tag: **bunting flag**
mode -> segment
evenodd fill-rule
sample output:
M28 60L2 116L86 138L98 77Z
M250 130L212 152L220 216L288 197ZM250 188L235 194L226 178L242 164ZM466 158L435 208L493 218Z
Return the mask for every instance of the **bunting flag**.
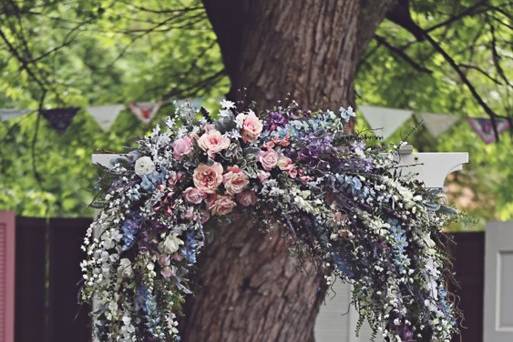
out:
M15 117L21 116L27 114L31 112L30 110L22 109L1 109L0 107L0 121L5 121Z
M360 106L359 108L363 114L367 122L374 131L376 135L382 136L384 140L389 137L406 121L412 116L413 112L414 111L370 106Z
M108 131L116 119L118 115L125 107L124 105L103 105L101 106L96 106L88 107L87 111L91 114L103 131Z
M486 144L489 144L495 142L496 138L494 133L493 126L491 119L483 118L468 118L468 123L472 128ZM509 128L510 128L510 123L508 119L500 118L496 118L496 125L498 134L500 134Z
M177 105L175 106L185 106L190 105L194 108L200 109L203 99L198 97L199 98L194 98L183 100L176 100L173 102Z
M76 107L63 107L65 108L45 109L41 110L41 114L46 118L51 126L60 133L64 133L71 123L74 117L80 109Z
M159 101L157 102L133 102L129 104L129 106L133 114L141 121L146 124L150 122L156 114L164 102Z
M445 132L455 124L459 119L459 117L452 115L439 114L429 113L418 113L416 115L426 128L433 137L437 137Z

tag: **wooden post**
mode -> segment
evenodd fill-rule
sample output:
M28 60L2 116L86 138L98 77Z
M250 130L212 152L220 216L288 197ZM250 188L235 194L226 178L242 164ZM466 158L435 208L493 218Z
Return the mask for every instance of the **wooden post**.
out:
M15 281L15 212L0 212L0 341L5 342L14 342L14 315Z

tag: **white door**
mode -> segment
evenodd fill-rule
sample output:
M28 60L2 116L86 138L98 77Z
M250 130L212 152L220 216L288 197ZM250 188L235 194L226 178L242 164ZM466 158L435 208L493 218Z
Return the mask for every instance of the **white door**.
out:
M485 342L513 342L513 222L495 222L489 224L486 229L485 270L484 337Z
M333 288L333 292L328 292L324 303L321 307L315 325L315 342L366 342L371 341L372 333L368 324L364 324L360 330L357 337L355 332L358 320L358 314L350 303L351 301L351 289L350 285L337 281ZM382 342L383 340L380 336L376 336L375 342Z

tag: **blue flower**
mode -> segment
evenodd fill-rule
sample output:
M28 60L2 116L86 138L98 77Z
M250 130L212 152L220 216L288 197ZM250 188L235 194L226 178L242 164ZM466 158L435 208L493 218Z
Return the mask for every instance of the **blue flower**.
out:
M122 249L125 251L131 248L135 244L136 238L141 226L142 220L141 215L137 214L132 217L128 218L122 223L121 228L123 235L122 239L123 241L123 245Z
M349 121L351 117L355 117L355 114L352 107L350 106L346 109L340 106L339 112L340 110L340 114L343 120L348 121Z
M160 330L160 319L156 300L153 294L151 294L145 285L142 285L137 288L136 293L136 309L142 311L146 320L146 327L148 328L148 332L153 336L158 337L157 331Z
M189 264L195 264L197 261L196 255L197 253L197 249L199 245L197 240L196 239L194 232L190 231L186 233L185 240L185 244L183 250L182 248L182 253L185 258Z
M160 173L156 171L153 172L148 174L141 177L142 180L140 185L145 191L149 192L153 192L158 184L165 182L166 174L165 172L160 172Z
M354 277L354 274L351 269L349 264L347 262L341 255L337 254L334 254L332 258L333 262L336 266L339 271L343 274L350 278Z

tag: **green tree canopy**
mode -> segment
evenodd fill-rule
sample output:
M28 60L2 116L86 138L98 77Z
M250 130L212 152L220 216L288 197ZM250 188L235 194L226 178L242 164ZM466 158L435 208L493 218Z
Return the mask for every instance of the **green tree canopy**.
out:
M163 117L172 112L172 105L164 106L150 126L143 125L129 112L122 112L109 132L103 132L84 109L89 105L127 103L133 100L181 99L199 97L210 107L229 89L216 39L200 2L192 0L159 2L155 0L115 1L9 0L0 4L0 108L30 108L31 114L0 122L0 208L16 210L20 215L49 216L81 216L93 214L88 206L94 195L95 168L91 163L91 154L100 151L122 152ZM480 225L491 218L508 219L513 218L513 163L512 140L508 134L502 134L500 142L485 146L462 119L469 116L513 116L512 82L513 2L507 1L413 1L404 16L391 16L380 26L359 67L356 86L357 104L365 103L430 112L447 113L461 117L462 121L437 140L413 119L389 140L394 143L404 138L421 151L469 151L472 161L464 172L451 180L454 189L462 192L467 201L455 201L479 219ZM38 107L51 108L70 104L82 108L65 134L56 133L37 113ZM360 120L357 127L364 128L366 124Z

